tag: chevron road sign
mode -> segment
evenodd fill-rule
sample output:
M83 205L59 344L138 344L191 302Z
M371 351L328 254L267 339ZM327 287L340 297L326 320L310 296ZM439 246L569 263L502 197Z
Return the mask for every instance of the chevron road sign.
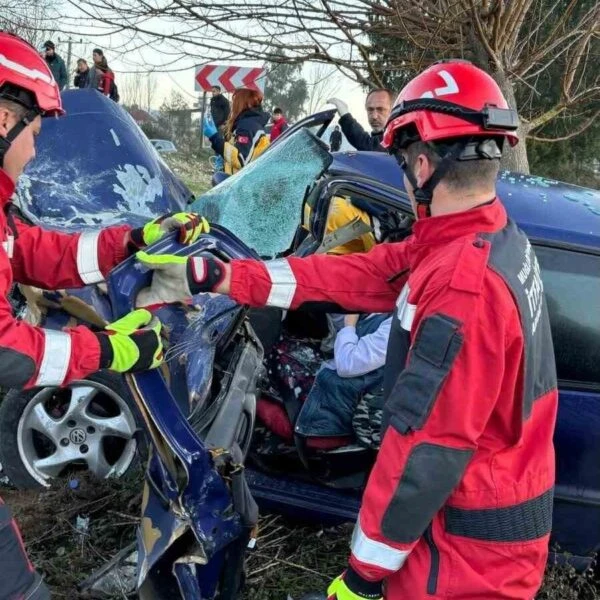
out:
M209 91L211 87L216 85L221 87L223 91L231 92L238 88L248 88L256 90L264 91L266 71L262 68L243 67L212 64L196 67L195 80L195 91Z

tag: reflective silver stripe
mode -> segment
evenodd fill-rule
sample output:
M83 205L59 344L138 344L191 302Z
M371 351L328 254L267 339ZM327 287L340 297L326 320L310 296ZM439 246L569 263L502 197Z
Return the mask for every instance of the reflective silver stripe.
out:
M30 69L20 63L15 62L11 60L6 56L0 52L0 65L2 65L8 69L13 71L30 79L43 81L48 84L52 84L54 80L53 76L36 69Z
M378 541L373 540L367 537L362 530L359 522L357 521L354 530L351 543L351 550L354 557L361 562L395 572L401 568L410 552L397 549Z
M396 313L402 328L410 332L411 330L413 320L418 306L408 303L408 298L410 294L410 288L406 283L400 294L396 303L397 310Z
M286 259L277 259L279 260L268 261L264 263L269 273L272 285L270 293L267 300L267 305L287 309L290 307L296 290L296 279L290 266Z
M45 329L42 329L45 335L45 340L44 353L38 376L35 385L41 386L56 385L61 385L64 381L71 356L71 338L69 334L62 332Z
M99 268L98 251L98 242L101 231L90 231L82 233L79 239L77 251L77 266L79 275L85 284L90 284L104 281L104 277Z
M417 306L407 302L404 308L401 319L401 324L402 328L408 331L411 331L413 320L416 312Z
M13 259L14 247L14 237L11 235L7 235L7 237L6 241L2 242L2 246L6 253L9 259Z

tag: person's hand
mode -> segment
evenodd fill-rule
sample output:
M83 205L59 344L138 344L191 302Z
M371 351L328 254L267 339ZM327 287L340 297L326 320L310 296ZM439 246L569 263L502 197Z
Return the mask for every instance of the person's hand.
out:
M188 245L196 241L201 234L210 232L210 228L209 224L205 218L197 214L181 212L182 213L170 213L157 218L140 228L131 230L130 235L130 241L136 250L154 243L158 241L163 237L168 234L175 231L179 232L178 239L180 243Z
M218 130L213 120L210 116L205 116L203 123L203 132L204 136L210 139L213 136L218 132Z
M358 322L359 318L359 314L349 314L344 316L344 326L347 327L355 327Z
M327 103L332 104L336 107L340 117L341 117L349 113L348 105L343 101L337 98L333 97L329 99L328 98Z
M210 255L206 256L188 257L173 255L151 255L141 251L135 255L141 264L153 270L153 274L151 286L141 291L137 297L137 306L148 306L188 300L195 294L214 291L224 279L226 272L226 264Z
M383 213L374 218L375 226L375 235L377 242L397 242L406 238L411 232L414 219L407 215L402 215L395 211L390 210Z
M371 582L364 579L349 567L345 572L334 580L328 588L327 593L328 600L383 600L382 582Z
M106 326L106 332L97 333L101 349L100 368L107 368L121 373L141 371L158 367L163 362L163 348L161 336L161 322L147 310L139 309Z

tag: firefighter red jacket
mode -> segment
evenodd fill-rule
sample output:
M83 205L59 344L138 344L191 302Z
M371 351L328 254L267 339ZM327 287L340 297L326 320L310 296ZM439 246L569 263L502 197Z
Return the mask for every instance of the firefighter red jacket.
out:
M282 259L264 263L246 260L232 262L231 296L240 303L256 306L269 305L290 309L320 305L330 311L395 312L388 349L384 386L386 397L382 445L365 490L351 545L350 568L369 581L386 580L386 597L395 600L443 598L479 600L532 598L540 585L547 556L553 499L554 459L552 439L557 407L556 376L552 343L539 266L528 239L508 218L499 199L468 211L417 221L411 237L400 243L379 245L367 254Z
M14 318L7 296L14 282L50 289L75 288L102 281L111 268L126 257L126 239L130 228L126 226L109 228L99 231L68 235L25 224L10 211L10 198L14 191L14 184L4 171L0 169L0 234L2 245L0 252L0 381L2 386L20 388L40 385L61 385L84 377L99 369L100 347L96 336L86 327L80 326L61 332L35 327Z

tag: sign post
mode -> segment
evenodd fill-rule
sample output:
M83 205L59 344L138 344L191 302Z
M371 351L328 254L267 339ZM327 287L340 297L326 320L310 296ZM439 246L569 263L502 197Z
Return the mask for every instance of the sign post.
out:
M223 91L232 92L239 88L246 88L264 92L266 73L265 68L258 68L234 66L210 64L196 67L195 78L195 90L207 92L214 86L219 86Z

